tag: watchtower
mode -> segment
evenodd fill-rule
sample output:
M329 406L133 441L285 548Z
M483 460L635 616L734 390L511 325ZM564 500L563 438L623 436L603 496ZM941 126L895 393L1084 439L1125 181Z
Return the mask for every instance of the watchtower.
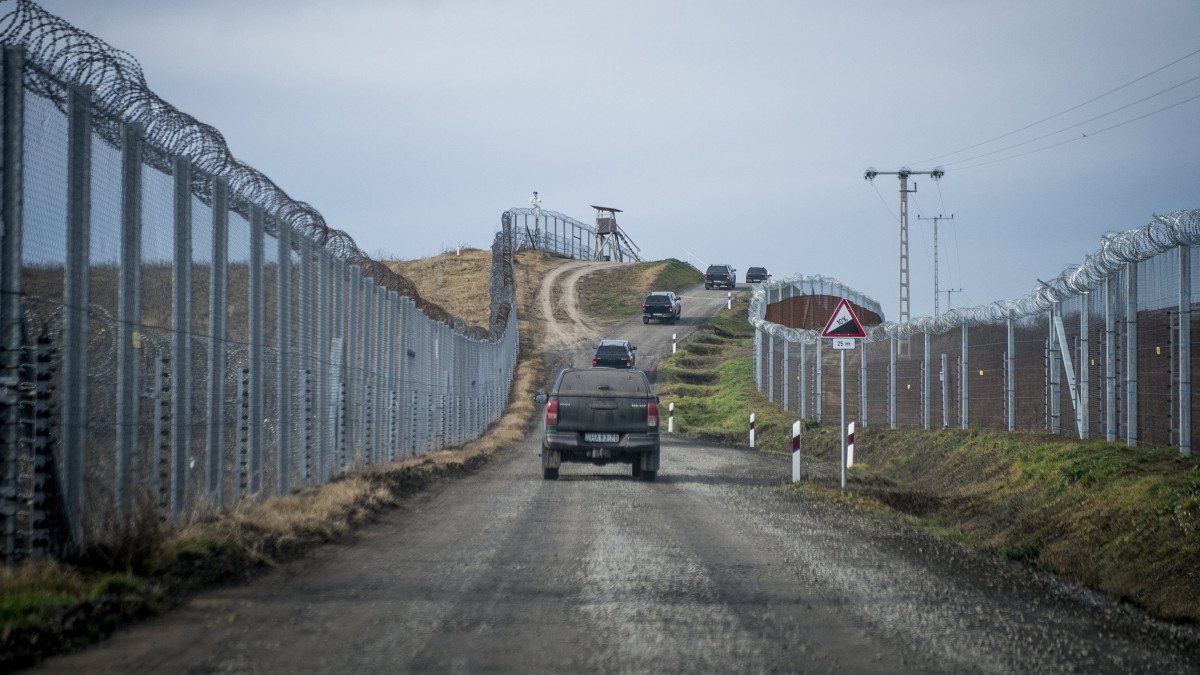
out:
M610 252L611 259L620 262L632 261L640 263L640 248L635 245L617 224L615 214L622 211L616 208L592 205L596 211L594 253L593 260L603 260L605 248Z

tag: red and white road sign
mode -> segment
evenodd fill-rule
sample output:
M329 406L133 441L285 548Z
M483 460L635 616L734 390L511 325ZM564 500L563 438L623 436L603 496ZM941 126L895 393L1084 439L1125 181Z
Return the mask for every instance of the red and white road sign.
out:
M821 338L866 338L865 333L849 302L843 298L823 330Z

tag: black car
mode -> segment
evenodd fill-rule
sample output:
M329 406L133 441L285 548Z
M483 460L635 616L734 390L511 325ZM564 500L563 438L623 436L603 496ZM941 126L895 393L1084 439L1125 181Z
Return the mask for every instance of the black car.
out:
M632 345L626 340L603 340L595 346L595 354L592 361L593 367L634 368L636 359L634 352L638 348Z
M732 266L725 264L715 264L709 266L705 275L705 288L710 289L716 287L724 287L732 290L736 289L736 271Z
M649 293L642 306L643 312L643 324L648 323L650 319L655 318L659 319L666 323L674 323L681 316L681 299L674 293L667 290Z
M757 267L753 266L747 269L745 283L759 283L769 281L770 275L765 267Z

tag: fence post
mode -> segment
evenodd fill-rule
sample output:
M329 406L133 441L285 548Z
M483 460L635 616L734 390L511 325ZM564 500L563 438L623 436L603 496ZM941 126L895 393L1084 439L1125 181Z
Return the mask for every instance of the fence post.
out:
M1106 280L1104 298L1106 311L1105 326L1105 417L1106 441L1111 442L1116 441L1117 431L1116 386L1116 319L1115 315L1117 274L1113 274Z
M897 428L897 397L896 380L897 358L897 339L895 335L891 335L889 339L888 393L888 419L890 428Z
M264 275L265 217L263 206L251 205L250 213L249 322L249 334L248 421L249 427L248 471L249 479L247 487L248 494L256 494L262 490L264 431L263 427L265 391L264 347L265 299Z
M767 378L767 397L769 402L774 402L775 369L774 356L774 335L768 331L767 335L768 339Z
M85 509L84 472L86 453L87 420L88 330L90 223L92 146L91 119L91 91L83 87L71 86L68 91L69 120L67 232L64 290L63 419L62 441L63 447L63 493L72 548L79 552L84 546L83 516Z
M207 490L213 505L219 508L223 506L223 469L225 424L226 332L226 322L228 302L228 246L229 186L225 178L213 178L212 228L212 252L209 291L209 342L206 451Z
M129 514L132 498L132 456L137 444L137 425L139 405L139 363L138 352L141 346L141 336L137 329L141 323L139 294L140 288L142 209L141 187L142 147L140 125L125 123L122 127L122 220L119 300L117 366L117 433L116 490L118 514Z
M318 441L317 429L320 419L315 413L315 395L314 384L317 367L315 360L317 349L313 288L317 266L314 262L314 245L308 237L297 233L296 244L299 256L299 281L298 324L300 332L298 339L299 345L297 371L302 374L303 393L300 399L304 406L298 421L303 431L300 441L303 458L299 471L299 476L303 485L311 485L313 473L313 453Z
M822 340L818 339L816 343L816 358L815 371L816 375L814 391L815 401L815 415L819 423L822 419L823 413L822 362Z
M277 367L276 417L278 425L276 436L276 494L283 497L290 489L291 465L292 385L293 354L292 347L292 313L294 309L292 299L292 260L291 229L289 224L283 221L276 221L277 247L276 307Z
M932 402L931 385L931 355L930 334L927 329L923 335L922 388L922 425L925 430L931 429L931 406Z
M21 505L17 491L18 461L17 452L20 436L20 408L17 389L22 349L23 313L21 290L22 266L22 240L24 94L23 83L24 53L21 48L5 46L3 50L3 62L0 67L3 78L0 88L2 118L0 132L0 172L0 219L0 356L0 377L4 378L3 418L0 422L3 436L0 440L0 536L3 540L2 554L6 562L14 562L16 555L16 518Z
M1015 400L1015 327L1011 310L1006 316L1007 342L1007 356L1005 364L1005 398L1007 405L1007 425L1008 431L1014 431L1016 427Z
M1078 416L1081 439L1087 440L1090 436L1090 343L1089 339L1090 325L1090 292L1085 291L1080 297L1080 351L1079 355L1080 371L1080 379L1078 388L1079 396L1079 406L1076 412Z
M192 361L191 343L192 337L192 205L191 164L188 158L177 156L173 158L174 196L174 241L172 347L172 427L171 431L172 463L170 502L170 513L173 520L182 512L187 500L192 427L191 419Z
M964 320L961 327L961 351L959 385L960 393L960 407L961 429L969 429L969 338L968 323Z
M940 375L942 394L942 428L949 428L949 411L948 407L949 399L949 384L948 361L948 355L944 352L940 354Z
M1056 435L1061 435L1062 431L1061 424L1061 352L1056 347L1057 342L1054 334L1056 318L1061 319L1062 308L1059 301L1054 301L1049 311L1048 334L1048 352L1050 404L1049 409L1051 425L1051 432Z
M781 369L781 405L784 410L787 410L789 405L789 350L790 340L785 336L783 340L783 351Z
M762 357L761 353L762 347L762 332L761 328L756 326L754 336L754 368L756 388L760 391L762 390Z
M1185 244L1178 246L1179 278L1179 421L1179 448L1181 456L1191 457L1191 394L1190 390L1191 378L1191 350L1190 346L1191 328L1191 286L1190 245Z
M800 344L800 360L797 377L798 383L798 397L799 401L798 410L802 419L808 415L807 402L807 345L803 340Z
M1137 360L1138 338L1137 332L1138 292L1138 263L1130 261L1127 265L1127 289L1126 328L1127 332L1126 343L1127 354L1126 365L1127 401L1126 410L1127 420L1126 437L1127 447L1136 447L1138 438L1138 400L1137 381L1138 365Z
M861 426L867 427L867 404L868 400L867 393L867 343L864 339L859 345L861 347L860 358L860 382L859 391L860 395L859 408L859 420Z
M317 446L315 464L316 482L323 483L331 478L331 459L336 439L334 434L336 427L331 412L334 407L336 399L333 394L335 382L330 376L331 351L335 309L333 298L333 262L331 253L323 246L319 247L316 310L318 324L315 363L317 371L315 404L319 442Z

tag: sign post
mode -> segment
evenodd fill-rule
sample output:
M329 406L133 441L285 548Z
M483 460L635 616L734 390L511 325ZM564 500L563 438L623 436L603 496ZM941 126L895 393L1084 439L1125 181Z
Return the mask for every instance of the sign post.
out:
M821 337L831 339L833 348L840 352L840 384L841 388L840 397L841 414L839 432L841 439L841 454L840 469L841 489L846 489L847 451L846 427L845 382L846 351L855 348L855 340L865 338L865 333L849 302L843 297L823 330Z

